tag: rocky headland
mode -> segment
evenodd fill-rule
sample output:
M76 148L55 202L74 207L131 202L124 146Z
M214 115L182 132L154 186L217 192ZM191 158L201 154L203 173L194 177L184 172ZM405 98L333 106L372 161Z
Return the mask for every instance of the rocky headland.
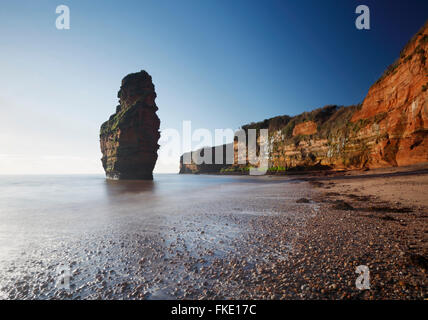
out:
M399 57L371 87L362 104L344 107L332 105L321 108L292 117L286 115L267 119L261 122L244 125L242 129L248 133L248 129L269 129L269 173L279 174L294 170L309 170L314 168L345 169L367 169L410 165L419 163L428 162L428 65L427 61L428 49L428 23L425 23L402 50ZM238 164L237 150L240 142L236 138L234 143L235 163L230 165L183 163L183 156L180 165L180 173L248 173L249 163ZM202 150L196 150L197 155Z
M122 81L121 87L118 93L119 104L116 108L116 112L107 121L102 124L100 132L100 139L101 151L103 155L101 159L107 178L116 180L123 179L136 179L149 180L153 179L152 173L158 156L157 151L159 147L158 142L160 135L159 131L160 121L156 113L158 109L155 102L156 94L151 76L145 71L140 72L127 75Z

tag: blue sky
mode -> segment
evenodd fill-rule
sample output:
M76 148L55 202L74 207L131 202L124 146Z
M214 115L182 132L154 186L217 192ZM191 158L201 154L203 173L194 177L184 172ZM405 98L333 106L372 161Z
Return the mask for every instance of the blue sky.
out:
M76 1L1 1L0 8L0 120L0 173L101 173L98 127L115 111L120 81L126 74L144 69L151 74L156 87L161 129L174 128L181 131L182 120L191 120L193 129L238 128L244 124L283 114L295 115L328 104L348 105L361 102L371 85L398 56L401 49L427 19L428 2L423 0L403 1L344 1L296 1L204 0ZM360 4L366 4L371 10L371 30L360 31L355 28L355 8ZM70 6L71 30L55 29L56 7L61 4ZM171 165L157 164L156 172L175 172L178 168L178 163Z

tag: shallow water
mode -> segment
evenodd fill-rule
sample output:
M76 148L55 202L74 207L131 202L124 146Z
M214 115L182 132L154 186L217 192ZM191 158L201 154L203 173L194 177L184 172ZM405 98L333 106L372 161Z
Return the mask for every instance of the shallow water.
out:
M261 177L156 174L153 181L108 181L102 175L46 176L0 176L0 298L173 298L182 297L183 292L176 289L185 283L203 290L207 285L206 278L199 275L198 269L205 266L210 267L215 259L243 258L250 265L259 258L263 260L284 255L290 247L288 241L271 249L267 247L256 256L247 254L258 249L251 234L250 222L259 217L265 217L266 221L277 215L286 215L290 224L298 223L305 215L296 216L292 204L301 193L293 194L295 189L289 182ZM64 266L72 272L71 289L59 291L56 285L60 265Z

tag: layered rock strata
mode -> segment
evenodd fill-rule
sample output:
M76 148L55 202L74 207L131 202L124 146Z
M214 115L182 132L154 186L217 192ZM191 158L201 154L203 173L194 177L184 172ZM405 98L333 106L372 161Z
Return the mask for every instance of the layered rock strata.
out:
M100 132L100 143L102 155L101 161L107 178L116 180L123 179L153 179L152 173L157 159L158 141L160 137L159 131L160 121L156 113L158 109L155 102L156 94L151 76L145 71L130 74L123 78L121 87L118 93L119 103L114 114L110 116L109 120L102 124Z
M270 172L278 172L296 169L324 168L343 169L372 168L409 165L428 161L428 23L426 23L401 51L400 56L371 87L362 104L353 106L328 106L293 117L281 116L243 126L243 130L254 129L269 129L269 162ZM181 162L180 172L213 172L220 166L188 164ZM221 166L220 172L248 172L249 163L241 164L236 161L231 165ZM236 153L240 142L235 139L234 148ZM235 153L235 161L239 157Z

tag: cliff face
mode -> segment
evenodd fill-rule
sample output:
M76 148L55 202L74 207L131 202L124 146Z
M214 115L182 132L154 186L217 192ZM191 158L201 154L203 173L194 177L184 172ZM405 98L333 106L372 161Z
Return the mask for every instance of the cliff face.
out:
M223 168L227 166L227 160L226 155L228 151L226 149L233 147L229 144L214 147L201 149L193 152L184 154L180 158L180 173L216 173L220 172ZM215 157L216 153L218 153L221 152L221 164L216 164ZM193 159L190 164L184 165L183 166L184 160L183 158L187 155L191 159ZM208 151L210 154L209 159L211 159L210 163L205 162L202 160L207 158L205 154ZM237 152L232 151L235 156ZM200 158L205 157L202 159ZM219 150L222 149L222 151Z
M269 163L271 173L296 169L325 168L371 168L407 165L424 162L428 162L428 64L427 60L428 48L428 22L424 27L412 38L402 51L399 59L390 66L383 75L370 89L366 97L361 105L344 107L336 106L329 106L293 117L282 116L243 126L243 130L269 128ZM248 164L238 164L236 154L239 143L236 139L234 143L235 155L235 164L225 165L220 170L224 172L248 172ZM206 172L206 167L192 163L188 165L181 162L180 172ZM211 173L214 169L214 166L208 166Z
M351 122L363 121L375 117L382 118L376 127L365 126L359 134L360 137L366 139L371 147L369 164L373 167L381 167L391 165L406 165L428 161L428 89L428 64L427 60L428 50L428 25L426 24L412 39L401 52L400 58L386 70L384 74L370 89L363 103L362 108L353 115Z
M155 102L156 95L151 76L145 70L141 72L130 74L123 78L121 87L118 93L119 104L116 108L116 112L107 121L102 124L100 132L100 143L103 156L101 160L106 173L106 177L110 179L153 179L152 173L157 159L158 141L160 137L159 131L160 121L156 113L158 109Z

